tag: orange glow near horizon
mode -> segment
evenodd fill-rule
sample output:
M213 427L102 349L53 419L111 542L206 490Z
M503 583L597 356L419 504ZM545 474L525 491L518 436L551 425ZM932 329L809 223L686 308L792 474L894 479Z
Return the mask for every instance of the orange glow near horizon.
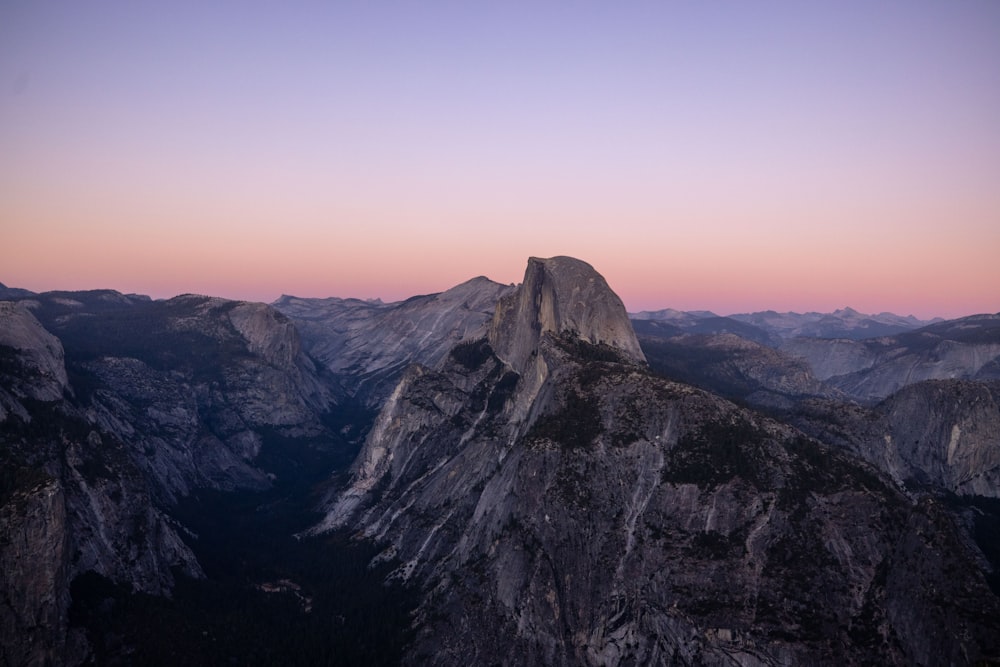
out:
M571 255L590 262L632 310L827 311L846 306L862 311L952 317L1000 310L1000 82L1000 6L910 3L888 6L706 9L695 5L527 14L524 8L425 10L337 6L292 10L269 7L243 8L236 29L226 8L193 7L160 16L113 3L105 8L0 6L0 282L33 290L109 288L164 298L188 291L264 302L286 294L396 299L443 290L480 274L504 283L520 281L527 256Z

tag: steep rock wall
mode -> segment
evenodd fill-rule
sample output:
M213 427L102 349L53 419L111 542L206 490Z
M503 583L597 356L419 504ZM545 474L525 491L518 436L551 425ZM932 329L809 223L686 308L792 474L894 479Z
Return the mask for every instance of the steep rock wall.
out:
M384 557L401 561L395 576L421 586L426 595L417 621L420 632L407 660L412 664L597 665L640 664L912 664L937 655L979 659L1000 651L1000 603L984 581L979 555L933 507L915 506L868 466L710 394L652 376L631 349L630 338L599 322L563 313L564 295L581 295L589 285L549 278L544 260L532 260L523 286L500 304L488 339L459 346L439 369L413 368L402 380L381 413L353 469L349 487L333 501L319 530L349 526L385 546ZM912 570L922 572L921 591L902 594L899 585ZM935 526L934 541L923 539L927 526ZM927 618L948 629L932 633ZM924 589L956 593L925 594Z

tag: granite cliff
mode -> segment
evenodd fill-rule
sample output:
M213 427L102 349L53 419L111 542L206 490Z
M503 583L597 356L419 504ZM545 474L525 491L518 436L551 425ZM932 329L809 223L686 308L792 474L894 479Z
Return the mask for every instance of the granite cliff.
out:
M655 376L645 366L618 300L591 268L573 259L531 260L522 285L498 304L488 338L463 342L437 367L411 366L386 402L353 468L349 485L333 499L317 532L346 526L384 546L382 558L401 562L395 576L424 590L408 663L463 664L939 664L968 663L1000 655L1000 602L985 580L983 555L940 502L929 496L914 502L869 464L711 394ZM583 292L594 308L577 306ZM921 573L921 585L912 586L912 572Z
M80 572L93 571L148 593L166 594L173 584L175 571L198 577L202 570L170 520L152 501L149 488L120 435L101 429L72 399L61 342L44 329L28 308L20 304L0 303L0 434L0 526L0 634L4 664L74 664L86 656L86 644L78 634L69 633L67 618L71 580Z
M819 439L848 449L877 466L903 487L935 487L961 496L1000 497L1000 383L962 380L930 380L909 385L874 406L819 400L804 401L788 419Z
M324 418L334 400L312 361L302 352L297 333L287 318L268 306L187 295L163 302L101 291L31 295L16 303L0 302L0 456L3 474L0 490L0 627L4 664L73 664L87 657L87 646L80 633L69 629L70 584L77 575L90 571L138 592L168 595L178 574L199 578L203 571L184 538L193 539L169 514L173 504L196 489L261 489L270 486L275 476L257 458L270 440L320 442L328 431Z
M781 350L806 361L820 380L860 401L873 402L880 400L909 384L926 380L949 379L968 379L981 380L1000 379L1000 315L979 315L937 323L912 331L891 336L858 341L838 339L796 338L785 341L781 346Z
M491 319L497 300L512 289L483 277L477 277L438 294L418 296L396 303L335 298L313 299L283 296L272 305L292 320L301 334L306 351L324 367L334 379L342 394L363 405L376 408L382 404L411 362L434 366L446 357L452 346L464 339L482 337Z

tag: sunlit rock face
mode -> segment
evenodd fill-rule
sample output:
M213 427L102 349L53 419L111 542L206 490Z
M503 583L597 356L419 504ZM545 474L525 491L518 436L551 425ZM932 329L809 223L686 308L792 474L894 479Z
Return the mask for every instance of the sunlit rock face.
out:
M877 664L964 663L1000 652L1000 604L983 579L979 554L932 498L915 504L872 467L714 395L651 375L628 332L621 329L618 306L586 264L565 258L530 261L524 284L499 304L488 337L459 344L437 368L411 366L385 404L352 471L350 485L331 502L319 531L346 526L378 541L401 564L395 575L423 588L424 598L417 621L420 631L407 659L411 664L598 665L639 664ZM573 296L591 294L597 306L579 306ZM919 588L904 585L912 572L922 573Z
M273 303L274 307L292 319L301 334L305 348L331 375L344 396L369 407L378 407L384 402L408 366L413 362L433 367L446 358L451 348L460 341L484 336L495 310L497 300L513 290L512 286L499 284L484 277L477 277L438 294L418 296L396 303L336 298L312 299L284 296Z
M645 361L623 303L609 287L604 278L587 263L568 257L555 257L547 259L530 258L522 283L517 291L505 297L498 303L489 334L489 341L498 356L518 372L523 374L531 356L536 352L541 334L570 332L580 340L594 344L604 344L620 350L629 358L638 362Z

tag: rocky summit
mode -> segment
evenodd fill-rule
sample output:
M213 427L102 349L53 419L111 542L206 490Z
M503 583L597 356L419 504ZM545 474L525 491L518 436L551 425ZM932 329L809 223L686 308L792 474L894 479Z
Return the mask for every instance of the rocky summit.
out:
M523 374L527 367L528 359L536 353L541 336L547 333L555 334L570 333L574 338L596 345L606 345L616 348L633 360L644 361L644 357L621 300L608 286L604 278L587 263L567 256L547 259L530 258L522 283L517 291L505 297L498 303L489 334L489 341L499 356L516 371Z
M647 369L610 288L588 266L573 259L531 260L522 285L499 303L488 338L463 342L438 368L414 367L404 376L381 412L354 467L349 485L335 498L317 532L346 526L383 545L382 559L399 562L394 576L421 588L417 638L408 655L409 664L600 665L635 664L965 664L1000 655L1000 603L982 574L982 554L938 498L908 496L875 468L783 425L700 390L655 376Z

